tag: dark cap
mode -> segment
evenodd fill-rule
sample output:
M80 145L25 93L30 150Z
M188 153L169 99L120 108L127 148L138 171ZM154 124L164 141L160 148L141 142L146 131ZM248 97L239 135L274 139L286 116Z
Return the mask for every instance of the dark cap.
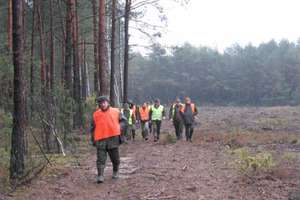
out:
M106 96L100 96L96 98L96 101L99 103L101 103L105 101L109 102L109 98Z

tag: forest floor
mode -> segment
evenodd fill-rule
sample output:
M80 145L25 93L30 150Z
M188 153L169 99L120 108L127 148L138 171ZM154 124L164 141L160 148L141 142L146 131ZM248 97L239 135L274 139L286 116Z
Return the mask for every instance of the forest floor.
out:
M69 200L94 200L104 199L121 200L125 199L134 200L185 200L196 200L207 199L211 200L244 199L250 200L273 199L300 199L300 107L245 108L221 107L207 107L200 110L192 143L184 141L174 141L174 132L170 121L164 121L161 141L156 143L151 140L146 142L139 137L136 141L120 146L121 160L120 178L116 180L111 180L112 168L109 159L105 174L105 183L96 185L96 153L94 147L87 147L88 137L82 136L82 145L79 156L69 162L58 162L54 166L50 166L34 180L18 189L14 192L1 198L11 200L31 199L52 200L60 199ZM246 158L239 156L242 148L249 153L248 159L260 153L270 154L272 158L270 166L264 168L259 163L249 170L242 171Z

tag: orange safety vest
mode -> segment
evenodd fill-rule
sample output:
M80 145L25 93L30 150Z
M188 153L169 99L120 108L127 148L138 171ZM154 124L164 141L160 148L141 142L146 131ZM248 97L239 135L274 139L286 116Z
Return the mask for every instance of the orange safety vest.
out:
M192 112L195 113L196 109L195 111L195 104L193 103L189 104L191 105ZM187 105L184 104L181 109L181 112L184 113L185 111L185 106Z
M96 141L112 137L120 135L120 122L119 124L120 111L116 108L109 108L108 110L104 112L100 109L95 112L94 111L93 118L95 125L94 136L94 140Z
M147 106L146 108L140 107L139 109L139 113L142 121L146 121L149 120L149 109Z

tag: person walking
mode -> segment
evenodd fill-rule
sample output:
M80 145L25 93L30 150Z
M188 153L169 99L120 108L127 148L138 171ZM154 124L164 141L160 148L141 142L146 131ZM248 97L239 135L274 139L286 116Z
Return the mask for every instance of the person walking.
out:
M180 112L183 106L183 104L181 103L179 98L176 98L175 102L171 105L169 113L169 120L172 120L174 128L175 128L175 132L177 140L178 140L182 139L183 123L183 121L182 116Z
M149 127L149 134L152 134L153 132L152 126L152 122L150 119L148 123ZM152 106L154 105L153 101L149 101L147 104L149 111L150 111ZM150 112L149 114L149 119L150 117Z
M130 100L129 99L128 105L129 103L129 107L132 113L134 121L133 119L133 121L131 127L130 135L131 135L133 140L135 140L137 126L136 128L136 119L137 109L135 104Z
M128 103L125 103L123 107L123 109L121 109L121 112L126 119L127 121L127 125L126 130L124 130L125 142L126 144L128 140L135 139L135 133L133 133L133 127L136 121L135 116L132 109L131 110Z
M91 141L93 145L97 147L97 173L98 171L97 179L97 183L104 183L104 171L108 154L112 163L113 167L113 171L112 178L116 180L119 176L119 167L120 163L119 146L121 142L120 137L121 139L121 127L124 127L124 123L126 123L126 119L123 117L118 108L110 107L109 101L106 96L101 96L96 99L99 107L93 114L93 118L90 131L91 135Z
M185 132L186 140L192 142L192 138L194 130L195 117L198 113L198 111L196 106L193 102L192 104L190 97L186 97L185 99L185 103L182 107L180 112L182 116L185 128Z
M138 113L139 119L141 123L141 128L142 136L144 140L148 140L149 128L149 122L150 116L149 118L150 110L147 104L148 103L144 103L140 108L139 106Z
M151 107L150 112L150 120L152 121L153 131L154 138L154 142L158 141L160 137L160 131L163 118L164 120L165 118L165 111L164 106L160 104L160 100L158 99L157 98L154 102L154 105Z

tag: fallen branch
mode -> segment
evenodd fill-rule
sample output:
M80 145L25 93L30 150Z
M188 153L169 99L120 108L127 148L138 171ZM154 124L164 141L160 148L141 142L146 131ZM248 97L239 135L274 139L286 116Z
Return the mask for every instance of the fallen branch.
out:
M61 151L64 157L65 156L66 156L65 150L64 149L63 144L58 135L54 127L52 126L54 125L49 124L46 120L42 119L42 120L46 125L50 127L52 131L51 131L54 137L55 137L59 144Z
M33 131L31 127L30 128L31 131L29 131L34 139L40 150L43 155L43 156L47 162L48 164L52 166L52 164L46 155L41 146L36 137L33 133Z

